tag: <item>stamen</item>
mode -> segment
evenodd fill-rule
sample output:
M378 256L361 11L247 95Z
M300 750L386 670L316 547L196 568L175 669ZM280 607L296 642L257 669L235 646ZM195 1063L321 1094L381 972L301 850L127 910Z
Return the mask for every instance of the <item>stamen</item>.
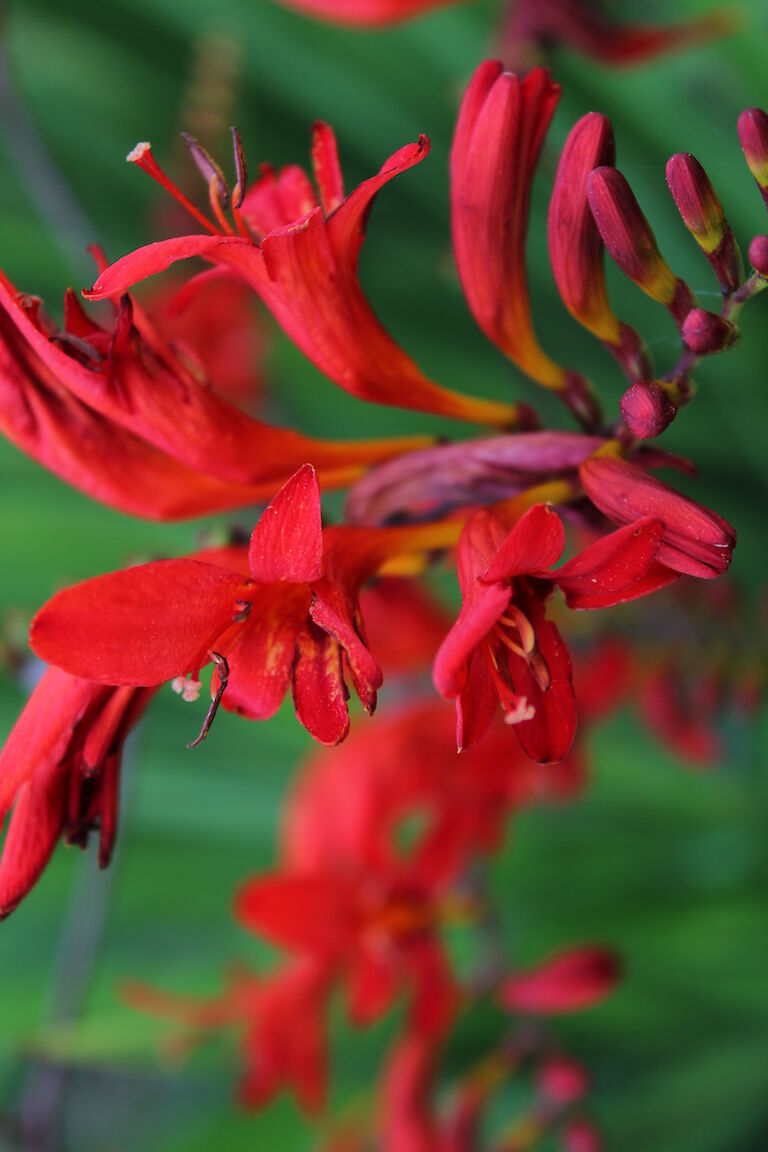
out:
M186 746L191 749L198 746L205 740L211 727L227 686L229 675L229 666L226 658L217 652L211 651L209 654L216 667L218 674L219 682L216 693L212 701L205 718L200 732L197 738Z
M489 670L499 697L500 703L505 713L504 718L506 724L515 724L532 719L535 715L535 706L529 705L526 697L517 695L506 683L502 677L493 651L486 638L484 644L485 652L489 659Z
M510 602L507 608L508 615L500 616L500 623L513 627L518 631L523 649L527 656L533 653L536 647L535 633L532 625L526 616L514 603Z
M529 655L524 651L525 650L509 638L498 625L494 630L494 638L499 641L515 654L526 661Z
M162 169L153 156L149 142L140 142L126 157L127 161L135 164L152 177L188 212L209 232L215 235L220 235L219 231L172 182Z
M236 183L232 195L232 206L233 210L241 207L247 188L247 168L245 155L240 136L236 127L232 126L231 131L232 135L236 176Z

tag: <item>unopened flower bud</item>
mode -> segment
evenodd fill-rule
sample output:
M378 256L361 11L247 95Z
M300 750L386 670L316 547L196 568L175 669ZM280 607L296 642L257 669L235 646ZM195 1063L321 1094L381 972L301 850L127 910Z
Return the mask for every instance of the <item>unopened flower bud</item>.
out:
M759 235L754 237L750 244L748 252L749 262L761 276L768 278L768 236L763 235Z
M682 338L686 346L698 355L707 355L724 351L739 339L739 329L732 323L715 313L700 309L692 309L684 321L681 332Z
M549 1100L560 1105L570 1104L584 1096L589 1089L589 1080L586 1072L582 1065L565 1057L550 1057L540 1067L536 1078L538 1090Z
M676 278L658 250L654 235L625 177L616 168L602 167L591 172L588 183L588 196L594 218L606 248L614 261L628 277L650 296L667 307L680 324L694 303L690 291L683 281Z
M585 492L594 505L615 523L622 525L650 516L660 519L664 525L664 534L656 555L658 561L674 571L703 578L713 578L723 574L729 566L736 541L736 533L730 524L712 510L686 497L650 475L638 466L621 459L606 456L589 458L580 468L580 476Z
M582 1119L576 1119L569 1122L563 1131L561 1144L562 1152L601 1152L602 1146L602 1141L596 1129L589 1121Z
M740 255L732 232L726 220L722 206L703 168L691 154L681 153L671 157L667 164L666 173L668 185L684 223L706 256L716 274L722 291L734 291L740 285L742 269Z
M660 435L669 425L677 413L677 408L666 389L658 383L651 381L640 381L631 385L622 398L620 405L623 417L631 433L638 439L647 439Z
M508 977L499 987L499 998L504 1007L517 1011L546 1015L577 1011L599 1002L613 991L620 978L620 963L616 954L602 947L585 946L560 953L533 970Z
M563 302L575 319L599 338L615 344L620 339L619 324L611 309L607 296L603 263L603 243L591 212L587 195L587 185L590 173L598 166L613 163L615 152L613 130L607 117L598 113L589 113L577 122L567 138L558 167L548 215L548 236L550 259L555 280Z
M738 132L741 145L748 166L759 187L765 201L768 206L768 114L760 108L745 109L738 118Z

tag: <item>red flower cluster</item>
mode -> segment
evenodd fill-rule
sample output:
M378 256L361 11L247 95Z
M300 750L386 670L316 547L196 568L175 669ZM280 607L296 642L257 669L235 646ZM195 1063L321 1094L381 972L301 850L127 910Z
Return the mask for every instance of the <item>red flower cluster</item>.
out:
M598 1147L595 1128L571 1109L586 1093L585 1075L532 1030L511 1020L508 1038L481 1073L457 1085L450 1116L434 1103L440 1045L460 1011L482 996L511 1017L577 1010L600 1000L618 982L618 961L605 948L580 944L526 972L478 944L470 978L455 973L444 940L457 916L485 930L493 920L474 865L500 842L508 814L535 801L568 797L585 779L583 724L620 701L632 682L651 726L676 750L705 761L712 725L697 722L718 691L681 692L674 660L641 661L639 646L575 650L576 678L567 640L570 613L632 602L693 577L709 581L728 570L737 536L727 520L653 476L654 469L681 462L647 445L690 399L697 360L733 344L739 307L766 285L768 238L755 237L749 251L755 270L747 279L720 201L700 165L684 153L671 159L667 178L680 215L714 270L722 296L720 312L705 311L665 261L629 185L616 167L612 128L606 117L592 112L573 128L560 159L547 220L554 281L570 314L609 349L627 379L620 417L606 424L594 384L544 351L535 333L526 277L525 251L532 180L560 90L543 68L520 79L492 60L478 67L461 104L451 156L452 235L457 267L469 309L481 330L525 375L559 396L581 430L542 429L528 406L463 396L427 378L376 318L359 282L358 261L372 200L389 181L427 158L427 138L399 149L376 174L345 196L333 132L317 123L312 142L314 185L300 168L265 169L249 188L240 137L234 133L235 187L196 140L186 141L208 188L211 216L202 213L167 177L145 143L128 156L182 203L201 231L144 247L101 269L88 299L111 301L111 320L97 324L69 292L61 330L39 304L0 279L0 425L11 440L69 483L122 511L160 519L188 516L269 501L248 542L126 568L57 592L32 620L30 647L49 665L0 754L0 820L11 814L0 863L0 915L7 915L34 886L59 838L83 845L98 826L100 864L107 864L115 839L122 743L151 697L166 682L193 701L203 667L213 664L210 705L194 745L206 737L219 707L254 720L268 720L290 690L298 720L327 750L309 764L286 810L279 868L243 884L234 903L239 923L291 954L269 975L235 974L221 998L192 1006L134 986L132 1002L178 1019L192 1032L233 1026L241 1031L245 1065L243 1099L255 1106L289 1085L308 1109L321 1105L326 1078L324 1009L341 983L354 1022L368 1024L405 997L405 1029L390 1059L380 1107L385 1146L459 1152L468 1145L492 1087L521 1064L533 1075L531 1108L514 1122L530 1133L557 1132L565 1149ZM295 345L337 386L362 399L488 425L496 435L437 445L431 436L348 443L315 440L249 416L230 401L233 365L225 353L218 383L210 331L171 337L127 293L135 283L195 255L213 266L181 287L181 301L222 289L222 330L242 323L242 291L252 289ZM660 378L638 332L613 313L605 281L604 250L624 273L672 314L682 339L677 365ZM738 126L747 161L764 196L768 187L768 116L752 108ZM350 731L350 686L369 715L386 676L412 693L411 703ZM462 604L452 616L417 579L439 563L455 565ZM343 521L323 525L321 489L350 488ZM573 6L538 3L539 14L568 26ZM456 708L422 695L430 664L434 685ZM503 1147L521 1147L514 1124ZM376 19L394 9L379 0Z

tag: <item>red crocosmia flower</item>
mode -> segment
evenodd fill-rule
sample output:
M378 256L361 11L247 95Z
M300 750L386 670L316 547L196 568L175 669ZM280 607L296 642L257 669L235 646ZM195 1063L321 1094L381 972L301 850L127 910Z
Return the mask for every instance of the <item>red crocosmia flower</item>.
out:
M563 302L576 320L601 340L633 379L641 379L649 375L649 366L641 338L633 329L616 318L608 300L604 270L603 243L590 208L587 192L589 176L593 168L615 162L615 148L612 126L607 117L597 113L587 113L571 130L561 155L549 208L548 223L549 254L554 277Z
M32 888L44 870L59 838L85 848L90 831L99 829L99 864L105 868L110 860L117 830L120 772L123 742L153 695L153 690L109 687L74 678L54 667L47 670L34 690L0 754L0 825L14 803L0 858L0 919L8 915Z
M416 876L428 886L441 889L453 882L472 855L496 849L508 815L513 809L559 796L562 782L558 769L536 765L514 744L511 749L504 724L493 725L485 741L458 758L450 747L455 730L454 710L445 702L432 698L413 702L375 717L371 724L355 729L343 746L330 754L320 750L309 758L286 809L282 842L283 858L290 870L313 873L332 867L341 871L356 869L405 879Z
M410 998L409 1018L414 1028L427 1034L442 1035L456 1008L456 995L448 965L436 935L438 908L430 889L419 882L395 881L363 871L310 873L275 873L244 883L236 899L236 917L246 927L282 947L313 958L316 963L346 977L351 1019L362 1024L376 1020L391 1006L400 989L406 988Z
M389 25L416 17L433 8L445 6L457 0L280 0L281 3L324 21L359 27L373 27Z
M670 660L666 662L641 674L638 699L641 715L655 736L677 756L702 768L710 767L722 760L723 747L714 723L719 696L716 681L708 670L698 675L689 670L683 675Z
M678 49L727 34L736 25L732 15L726 8L680 23L661 25L646 23L618 23L608 14L605 5L598 0L517 0L511 8L504 38L516 60L530 55L530 45L547 47L553 44L565 43L585 54L608 64L623 66L639 63L662 53Z
M513 724L523 749L536 761L559 761L566 755L575 734L576 716L570 658L557 628L546 617L546 600L557 583L572 608L601 608L644 594L674 579L661 566L652 564L663 530L660 522L648 518L638 530L608 535L556 571L550 569L562 553L566 538L562 521L552 509L540 503L532 508L510 528L508 517L492 510L479 510L468 521L459 544L458 574L462 597L461 613L437 654L433 670L434 683L441 695L457 699L457 740L459 748L471 746L485 734L500 700L507 722Z
M325 1098L327 1071L324 1019L328 980L325 972L310 963L298 961L267 976L256 977L239 970L232 973L226 991L219 997L207 1000L170 995L138 983L124 984L121 997L131 1006L149 1014L178 1022L185 1031L175 1039L175 1044L187 1048L205 1033L233 1029L241 1032L241 1047L244 1067L239 1090L240 1100L246 1108L260 1109L284 1088L294 1091L303 1109L312 1113L320 1108Z
M59 331L34 298L21 296L0 273L0 429L23 450L86 493L130 513L158 518L189 516L264 500L307 458L316 460L321 477L329 486L348 483L367 466L405 449L424 446L424 439L350 443L317 441L288 429L275 428L242 413L199 380L173 348L160 337L142 311L124 296L111 328L100 327L87 316L71 291L65 297L65 328Z
M599 411L585 379L560 367L540 348L532 327L525 262L525 246L532 180L542 144L561 92L546 70L536 68L524 80L506 71L498 61L486 61L478 67L462 101L451 151L451 201L453 245L460 278L472 315L484 333L521 369L540 384L561 394L586 423L595 422Z
M319 489L313 468L306 464L279 492L254 528L245 564L237 571L232 565L244 555L235 549L228 567L196 559L160 561L99 577L58 593L34 619L30 640L37 653L46 652L50 661L95 681L131 685L154 685L191 673L195 679L201 667L213 659L224 672L215 687L214 711L230 680L231 697L228 707L262 719L276 712L289 684L293 684L297 715L315 737L331 744L344 737L348 728L347 695L342 676L341 644L348 644L347 654L354 680L372 711L381 674L371 659L363 671L362 640L348 637L336 618L328 621L342 639L312 619L335 589L322 579L324 568ZM350 597L340 589L338 615L346 606Z
M615 457L606 456L588 460L580 467L580 476L586 493L594 505L616 524L628 524L650 515L661 521L664 528L663 537L657 553L657 561L675 571L703 578L713 578L727 571L737 538L735 530L718 514L675 491L636 465Z
M355 484L347 501L346 516L348 523L377 524L426 519L443 514L452 509L496 502L525 490L536 484L558 478L576 478L578 466L607 442L604 438L567 432L537 431L436 446L408 453L401 460L383 463Z
M234 210L238 235L222 215L217 227L185 202L209 233L176 238L149 245L126 256L101 273L88 297L94 300L119 295L136 282L164 270L178 260L198 255L245 280L258 294L291 339L317 367L342 388L361 399L513 428L521 417L530 423L530 410L469 397L447 390L429 381L380 324L363 293L358 278L358 258L371 205L378 191L395 176L420 162L430 150L426 137L399 150L386 162L379 174L364 182L345 198L333 131L326 124L316 124L311 152L320 199L303 171L294 165L276 173L268 167ZM157 166L148 144L139 144L129 158L183 199ZM219 204L215 180L211 185L212 202Z
M615 953L598 946L586 946L559 953L531 971L507 977L499 987L498 994L503 1006L513 1011L544 1015L566 1013L581 1010L601 1001L614 990L621 976L620 963Z

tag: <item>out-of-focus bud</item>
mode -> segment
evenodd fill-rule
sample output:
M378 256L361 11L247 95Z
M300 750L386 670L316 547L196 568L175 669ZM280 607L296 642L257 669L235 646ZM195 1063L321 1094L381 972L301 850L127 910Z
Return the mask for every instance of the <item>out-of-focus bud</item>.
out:
M615 523L622 525L649 516L663 520L664 534L656 554L657 561L674 571L703 578L713 578L723 574L729 566L736 541L736 532L729 523L713 511L675 491L637 466L621 459L606 456L591 458L580 467L580 475L585 492L594 505Z
M612 125L606 116L592 112L581 118L570 132L560 158L548 214L548 237L550 258L555 280L563 302L577 321L605 343L631 377L642 378L650 371L642 341L633 329L619 321L611 309L606 290L603 256L603 243L590 208L587 192L588 176L598 166L614 163L615 151Z
M690 290L682 280L676 278L658 250L654 235L626 179L617 169L610 167L599 167L592 172L588 181L588 196L594 218L606 248L614 261L628 277L652 298L668 308L679 325L687 313L695 304Z
M499 989L499 999L504 1006L515 1011L547 1015L581 1010L601 1001L615 988L620 976L620 963L615 953L602 947L588 946L572 949L554 956L533 970L511 976L504 980Z
M691 154L681 153L672 156L667 163L666 174L668 185L684 223L706 256L716 275L723 292L734 292L740 286L742 275L742 260L731 229L726 220L722 206L706 173L697 160Z
M651 381L640 381L630 386L622 398L620 405L623 417L631 433L638 439L647 439L660 435L672 421L677 413L677 407L666 389L659 383Z
M768 206L768 114L760 108L745 109L738 118L738 132L741 145L748 166L759 187L764 200Z
M768 278L768 236L763 235L759 235L754 237L750 244L748 252L749 262L761 276Z
M559 1105L568 1105L584 1096L589 1089L589 1080L586 1072L582 1065L565 1057L553 1057L546 1060L539 1068L536 1079L538 1089L547 1099Z
M708 355L724 351L733 345L739 338L740 334L738 329L734 324L715 313L701 309L692 309L684 321L681 331L682 338L686 346L698 355Z
M563 1130L561 1144L562 1152L601 1152L602 1146L602 1141L596 1129L590 1121L583 1119L576 1119L569 1122Z

